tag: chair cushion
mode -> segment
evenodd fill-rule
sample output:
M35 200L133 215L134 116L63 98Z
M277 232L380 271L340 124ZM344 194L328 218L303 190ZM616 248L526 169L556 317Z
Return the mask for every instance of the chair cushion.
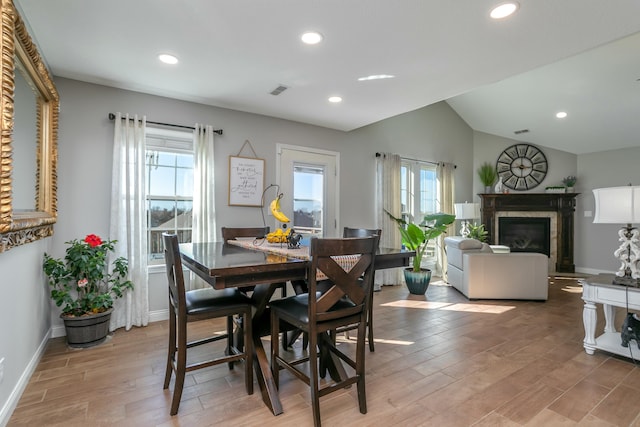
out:
M192 290L185 293L186 310L188 314L195 314L222 309L227 309L233 306L250 304L250 299L237 289L233 288L218 290L211 288L204 288L202 289Z
M271 310L274 310L280 313L285 313L289 316L294 318L302 323L309 323L309 318L308 314L309 306L308 301L310 297L306 293L270 302ZM335 303L328 312L344 309L351 308L356 306L352 301L346 298L342 298ZM320 292L316 293L320 298Z

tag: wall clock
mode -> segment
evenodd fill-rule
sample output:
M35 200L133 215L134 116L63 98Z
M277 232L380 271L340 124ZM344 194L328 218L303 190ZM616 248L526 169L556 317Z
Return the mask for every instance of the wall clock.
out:
M526 144L516 144L507 148L499 155L496 166L497 175L502 178L503 185L514 190L529 190L539 185L546 176L548 167L547 159L540 149L532 145Z

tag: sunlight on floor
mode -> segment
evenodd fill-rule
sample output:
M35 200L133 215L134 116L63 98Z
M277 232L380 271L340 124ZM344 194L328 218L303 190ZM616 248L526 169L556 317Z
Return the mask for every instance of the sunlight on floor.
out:
M384 339L374 338L375 343L407 346L415 344L415 341L406 341L396 340ZM335 339L338 344L343 343L355 343L355 339L356 339L355 335L350 338L343 337L339 336Z
M385 306L403 308L410 308L429 309L453 311L485 313L490 314L500 314L515 308L515 306L496 305L475 303L458 303L456 304L441 302L419 301L411 300L399 300L382 304L380 306Z
M582 293L582 287L581 282L582 278L577 277L551 276L550 279L550 285L554 285L556 283L555 280L559 280L566 281L570 280L575 282L575 284L565 284L561 289L562 291L570 293Z
M490 304L464 303L460 303L449 306L441 308L444 310L466 312L472 312L494 314L501 314L516 308L515 306L489 305Z
M582 286L578 285L569 285L564 287L560 289L565 292L572 293L582 293Z

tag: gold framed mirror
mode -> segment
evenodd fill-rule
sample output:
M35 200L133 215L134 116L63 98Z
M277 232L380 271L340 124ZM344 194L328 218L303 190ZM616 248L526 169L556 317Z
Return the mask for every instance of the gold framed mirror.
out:
M0 253L18 245L35 241L53 234L53 226L57 218L57 137L59 106L59 97L53 81L12 0L1 0L1 31L0 44L2 72L0 90L1 123L0 136Z

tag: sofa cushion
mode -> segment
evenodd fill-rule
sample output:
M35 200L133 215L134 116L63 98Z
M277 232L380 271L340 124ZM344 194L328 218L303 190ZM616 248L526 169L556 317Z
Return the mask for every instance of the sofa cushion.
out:
M481 246L480 252L485 253L494 253L494 252L491 246L486 243L482 243L482 248Z
M479 241L475 239L460 237L462 236L452 236L448 237L445 237L445 245L452 246L457 248L461 250L481 249L483 244Z
M459 269L463 270L463 254L470 251L473 252L479 252L482 248L482 243L477 240L466 238L459 236L452 236L444 238L446 249L448 264L456 267Z

